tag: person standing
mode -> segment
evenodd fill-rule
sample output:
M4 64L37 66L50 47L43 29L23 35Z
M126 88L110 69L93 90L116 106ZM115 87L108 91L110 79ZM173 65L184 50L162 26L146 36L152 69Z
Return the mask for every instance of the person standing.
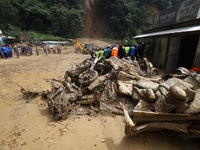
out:
M5 44L2 48L3 54L4 54L4 58L7 59L8 57L8 52L6 46L5 48Z
M150 53L150 42L147 42L144 52L145 52L145 56L149 61Z
M60 54L61 54L61 50L60 46L58 47L57 48L57 53Z
M104 59L104 50L102 49L99 54L99 58L102 59Z
M108 56L108 60L111 56L112 58L112 47L111 49L109 44L108 48L109 46Z
M112 50L112 57L118 57L118 50L115 44Z
M39 52L36 45L36 54L39 55Z
M29 48L30 55L33 55L32 50L32 45L30 45Z
M96 54L97 59L99 56L99 49L97 49Z
M92 47L92 50L90 52L91 58L94 58L94 49Z
M108 45L105 50L105 59L108 59L110 57L108 56L109 54L108 55L110 48Z
M128 57L129 52L130 48L128 44L126 47L125 45L125 57Z
M2 59L3 57L3 51L1 47L0 48L0 55Z
M8 57L12 58L10 57L12 57L12 53L10 48L11 47L7 46Z
M122 47L122 45L119 45L118 53L119 59L122 59L124 56L124 51Z
M141 58L139 59L143 59L143 55L145 47L142 43L142 42L137 43L139 44L138 49L138 59Z
M17 58L19 58L19 54L17 46L15 44L14 49L15 54L16 53Z
M128 55L132 58L133 61L135 57L135 48L133 44L132 44L129 51Z

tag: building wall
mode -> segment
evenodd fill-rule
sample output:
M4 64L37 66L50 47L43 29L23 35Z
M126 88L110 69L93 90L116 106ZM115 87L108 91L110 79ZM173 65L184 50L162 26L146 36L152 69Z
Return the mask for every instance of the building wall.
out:
M200 37L199 37L199 40L197 45L196 54L195 54L194 61L193 61L193 65L192 68L197 68L197 67L200 67ZM199 35L200 36L200 35Z
M155 49L154 48L153 58L152 62L155 66L164 68L165 66L165 62L167 47L168 41L168 37L159 37L161 38L156 38L156 42L157 42Z

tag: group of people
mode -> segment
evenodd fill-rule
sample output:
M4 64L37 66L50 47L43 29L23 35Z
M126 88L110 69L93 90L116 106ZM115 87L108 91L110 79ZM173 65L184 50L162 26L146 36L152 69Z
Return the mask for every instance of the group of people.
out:
M20 54L21 55L29 56L33 54L32 51L32 45L28 44L30 45L25 45L27 44L17 46L17 44L14 45L13 43L12 47L9 43L6 47L6 45L4 45L1 47L0 48L0 57L3 58L8 59L13 57L13 53L12 49L13 49L18 59Z
M118 49L115 44L111 46L109 45L104 49L100 48L95 50L93 48L90 53L91 57L97 57L101 59L109 59L111 57L119 57L117 58L122 59L124 57L128 57L128 56L132 58L132 61L135 57L138 61L138 59L143 59L143 57L146 57L147 59L151 59L150 56L152 56L152 50L150 48L150 42L148 42L147 41L146 46L140 42L139 42L137 47L132 44L133 45L123 45L125 46L119 45Z
M61 47L59 45L57 48L57 52L56 53L56 48L54 47L52 47L52 51L53 50L52 52L55 54L58 53L56 54L61 54ZM43 46L44 53L48 54L47 53L48 50L48 53L52 53L51 52L50 48L51 50L50 46Z

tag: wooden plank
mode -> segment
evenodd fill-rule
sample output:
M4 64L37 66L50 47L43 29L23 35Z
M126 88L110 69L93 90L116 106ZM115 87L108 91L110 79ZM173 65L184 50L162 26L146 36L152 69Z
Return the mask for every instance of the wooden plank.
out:
M133 120L135 122L142 122L142 121L146 122L150 122L157 121L155 122L164 121L191 121L200 120L200 115L194 115L184 114L180 114L164 113L149 112L139 111L135 111L134 109L133 113L133 117L134 115Z

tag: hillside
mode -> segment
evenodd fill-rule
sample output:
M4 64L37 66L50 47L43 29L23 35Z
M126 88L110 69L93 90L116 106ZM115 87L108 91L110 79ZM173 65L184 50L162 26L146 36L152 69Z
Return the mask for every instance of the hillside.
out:
M59 36L64 38L93 37L98 38L103 36L106 37L112 37L116 39L122 39L126 37L130 37L137 34L141 33L141 31L148 29L151 25L151 16L155 11L159 11L174 5L185 0L163 0L162 2L159 0L146 0L142 1L138 0L117 0L119 1L111 0L73 0L69 1L59 0L28 0L24 1L10 0L0 0L0 29L6 34L17 37L20 35L20 31L33 31L41 33L46 33L55 36Z

